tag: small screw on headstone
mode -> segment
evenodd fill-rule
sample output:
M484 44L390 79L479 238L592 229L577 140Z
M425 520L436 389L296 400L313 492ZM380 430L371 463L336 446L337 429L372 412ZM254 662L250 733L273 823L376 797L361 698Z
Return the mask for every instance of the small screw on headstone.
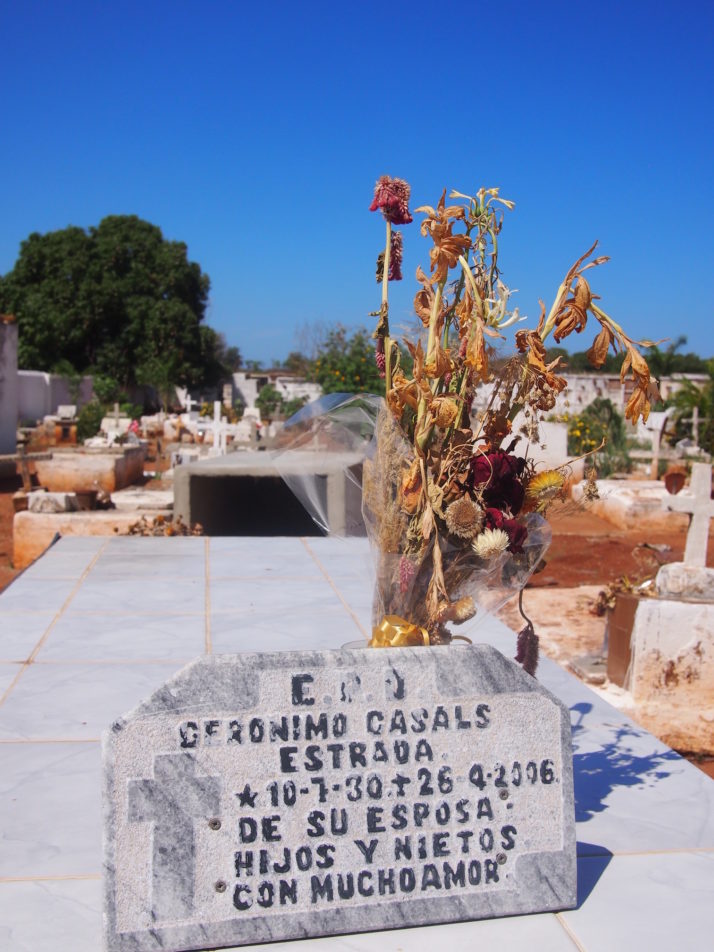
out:
M208 824L210 828L215 831L221 829L221 822L218 818L213 818L209 820Z
M226 881L220 880L216 882L214 887L216 892L221 893L226 892L227 887Z
M498 864L502 865L506 863L507 859L506 853L500 852L496 855L496 860Z
M500 799L504 800L508 799L509 794L507 790L505 789L501 789L499 793L499 795Z

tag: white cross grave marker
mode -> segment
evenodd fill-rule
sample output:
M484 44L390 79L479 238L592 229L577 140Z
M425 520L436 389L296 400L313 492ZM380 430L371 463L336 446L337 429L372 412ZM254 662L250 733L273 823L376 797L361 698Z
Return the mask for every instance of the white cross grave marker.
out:
M192 399L191 395L187 391L186 397L184 401L184 408L186 412L190 414L193 408L198 406L199 402Z
M677 496L666 500L666 506L671 510L690 513L691 518L684 555L684 563L695 566L706 566L709 520L714 517L714 502L711 498L712 475L710 463L693 463L690 484L690 492L685 496Z

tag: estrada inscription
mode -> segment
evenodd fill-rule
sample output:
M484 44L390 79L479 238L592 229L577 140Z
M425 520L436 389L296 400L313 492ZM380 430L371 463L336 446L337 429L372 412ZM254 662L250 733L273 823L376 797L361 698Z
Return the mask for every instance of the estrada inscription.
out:
M192 949L572 907L575 902L575 851L569 718L563 706L516 666L488 646L225 656L197 661L105 735L107 949Z

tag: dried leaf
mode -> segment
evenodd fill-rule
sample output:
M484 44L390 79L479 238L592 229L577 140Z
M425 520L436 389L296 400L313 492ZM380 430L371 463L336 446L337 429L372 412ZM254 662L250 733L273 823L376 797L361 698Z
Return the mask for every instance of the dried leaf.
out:
M591 365L597 368L602 366L606 359L611 344L614 344L614 337L609 327L603 326L587 353L588 360Z

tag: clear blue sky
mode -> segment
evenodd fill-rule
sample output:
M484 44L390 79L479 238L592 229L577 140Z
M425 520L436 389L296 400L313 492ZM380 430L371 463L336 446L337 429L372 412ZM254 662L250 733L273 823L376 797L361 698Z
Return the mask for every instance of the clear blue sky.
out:
M4 0L1 5L3 146L0 157L0 274L12 269L21 242L30 232L96 224L107 214L136 214L160 226L167 238L183 240L212 283L207 320L247 357L269 362L296 347L296 330L311 322L365 324L379 300L373 264L383 239L382 216L368 213L374 181L382 173L404 177L412 184L413 206L436 202L444 186L467 192L496 184L518 204L503 229L501 263L522 311L536 318L539 297L551 299L568 265L597 238L613 260L592 277L606 310L636 336L671 339L686 333L689 349L712 356L714 157L712 123L714 7L710 0L569 2L334 3L316 2L131 2ZM415 224L405 230L405 279L392 296L392 323L410 318L416 264L428 264L428 245ZM588 331L572 345L583 350L593 336Z

